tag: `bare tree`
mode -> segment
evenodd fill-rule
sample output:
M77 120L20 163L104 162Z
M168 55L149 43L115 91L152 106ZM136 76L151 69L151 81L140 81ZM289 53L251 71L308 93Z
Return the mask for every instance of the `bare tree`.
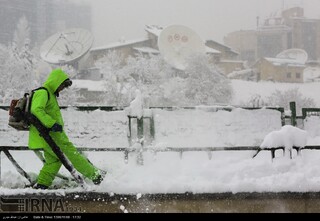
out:
M291 102L296 102L297 113L300 114L302 108L307 108L316 106L315 105L315 103L313 99L305 97L302 94L299 90L300 89L296 87L285 91L276 90L266 99L266 103L270 106L278 106L283 107L287 110L289 110L290 109L289 104Z

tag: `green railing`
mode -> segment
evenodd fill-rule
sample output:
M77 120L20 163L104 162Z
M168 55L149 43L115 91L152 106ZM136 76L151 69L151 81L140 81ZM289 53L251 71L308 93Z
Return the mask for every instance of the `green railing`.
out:
M309 116L320 116L320 108L302 108L302 118L305 119Z

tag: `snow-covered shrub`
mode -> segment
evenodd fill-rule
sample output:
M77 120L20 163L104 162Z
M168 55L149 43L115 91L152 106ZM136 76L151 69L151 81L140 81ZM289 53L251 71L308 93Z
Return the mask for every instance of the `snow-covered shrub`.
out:
M297 113L300 114L302 108L304 108L315 107L315 103L313 99L305 97L302 94L299 90L300 89L296 87L291 89L284 91L277 90L272 93L271 96L267 97L266 102L267 106L278 106L283 107L287 110L291 109L290 108L289 106L290 102L296 102L296 105Z
M135 91L136 87L135 88L136 83L130 74L122 67L127 67L124 65L123 56L121 53L115 51L111 51L103 57L94 64L99 68L100 72L103 76L103 84L105 89L103 94L97 98L97 102L104 105L112 105L121 107L122 106L127 106L130 102L131 94Z
M106 105L128 106L134 97L133 95L136 89L140 90L142 94L145 106L180 106L209 105L219 103L229 103L232 96L232 90L229 80L212 65L208 61L207 57L203 57L195 56L188 60L188 67L185 71L177 70L172 67L165 61L161 55L138 55L135 57L129 57L123 66L123 56L115 52L111 52L95 63L104 77L105 85L105 93L98 100Z
M0 103L4 105L9 105L10 101L13 99L23 96L24 93L33 89L37 86L37 78L31 65L26 65L27 61L23 58L22 58L16 53L15 48L11 47L6 48L2 46L0 52L0 57L2 57L0 72L1 79L0 84Z
M256 108L265 106L265 102L263 98L262 99L261 95L257 94L253 94L255 95L252 95L248 103L249 104L242 105L244 106Z
M137 88L142 92L145 102L149 104L149 98L152 97L152 100L159 100L157 96L162 96L163 93L161 85L163 79L167 79L164 71L164 61L158 56L147 56L139 55L134 58L129 56L124 66L123 59L123 54L111 51L107 55L96 62L96 66L100 69L100 71L103 76L105 93L97 99L103 103L108 105L123 106L128 106L134 97L134 94Z
M11 100L21 97L24 93L29 91L39 86L39 81L38 77L35 72L35 66L38 60L36 56L34 56L30 49L30 30L26 18L22 17L17 24L17 28L14 34L13 38L13 42L8 46L0 46L0 74L1 78L0 85L0 104L5 105L9 105Z
M207 57L202 55L196 55L198 56L193 56L188 59L188 65L185 71L187 78L186 91L186 95L192 105L212 105L218 103L223 103L228 104L232 97L232 88L228 79L221 73L215 68L215 66L209 63Z

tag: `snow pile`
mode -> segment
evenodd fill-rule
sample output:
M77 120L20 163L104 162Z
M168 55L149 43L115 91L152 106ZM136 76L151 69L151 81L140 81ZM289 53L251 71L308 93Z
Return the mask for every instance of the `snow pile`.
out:
M285 149L291 151L294 146L296 147L300 147L302 148L306 146L307 142L307 131L294 127L290 125L286 125L281 128L281 129L277 131L273 131L268 134L267 134L262 143L259 147L263 149L266 148L270 148L285 147Z
M126 111L127 116L136 117L139 119L143 116L143 101L141 91L137 89L135 92L135 99L132 101L131 102L129 107L125 108L125 113Z

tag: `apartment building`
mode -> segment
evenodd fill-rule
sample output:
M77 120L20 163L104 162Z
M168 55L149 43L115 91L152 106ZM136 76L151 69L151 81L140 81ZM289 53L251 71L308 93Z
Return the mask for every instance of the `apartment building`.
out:
M57 0L53 1L49 0L0 0L0 44L8 45L11 43L19 21L24 16L28 22L30 30L30 34L31 46L40 45L51 35L59 31L69 28L83 28L91 31L91 9L89 5L83 4L76 4L67 0Z
M304 17L304 9L299 7L295 7L283 11L279 14L275 14L271 17L266 19L262 25L258 20L258 26L256 30L246 30L236 31L229 34L224 38L224 43L237 50L240 54L240 60L247 60L252 64L262 57L276 57L277 54L284 50L292 48L297 48L305 50L308 54L309 60L320 60L320 19L309 19Z

